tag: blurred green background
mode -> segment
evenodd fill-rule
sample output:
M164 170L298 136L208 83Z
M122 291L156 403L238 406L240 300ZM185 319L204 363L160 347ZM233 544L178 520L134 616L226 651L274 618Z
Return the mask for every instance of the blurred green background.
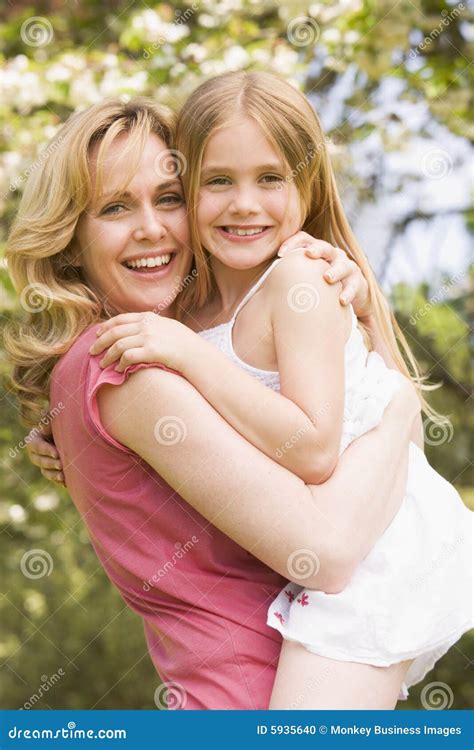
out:
M176 108L203 78L231 69L272 69L303 88L318 110L329 138L339 186L347 212L380 280L396 309L398 318L431 382L443 381L443 388L432 396L433 405L451 418L452 427L425 426L428 457L437 470L454 483L472 509L474 496L469 447L470 414L467 408L471 385L468 317L472 307L468 250L473 224L469 170L473 127L468 118L472 85L473 14L464 3L356 0L311 3L234 0L156 3L80 0L15 1L3 6L0 30L1 84L0 200L2 215L1 244L2 248L27 175L41 157L40 149L72 111L109 96L151 95ZM154 693L160 682L149 660L140 622L124 605L97 562L80 519L66 492L49 485L28 462L16 405L8 386L8 366L1 356L1 449L2 470L0 512L4 593L0 601L3 628L0 638L2 708L128 709L155 708ZM441 698L433 696L433 707L465 708L474 705L472 673L474 635L470 632L444 657L423 685L441 681ZM0 272L0 297L3 322L19 311L3 262ZM36 549L47 562L46 574L24 576L22 562ZM398 707L424 708L421 685L411 690L410 700Z

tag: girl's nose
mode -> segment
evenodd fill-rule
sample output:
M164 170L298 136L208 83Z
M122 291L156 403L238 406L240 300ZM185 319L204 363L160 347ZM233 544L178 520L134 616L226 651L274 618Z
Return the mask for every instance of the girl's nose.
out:
M165 237L167 232L167 229L155 208L151 207L146 207L137 217L137 223L133 233L134 239L138 241L148 240L152 242L157 242Z
M240 188L234 192L231 203L229 207L230 212L241 215L257 214L260 209L256 193L250 188Z

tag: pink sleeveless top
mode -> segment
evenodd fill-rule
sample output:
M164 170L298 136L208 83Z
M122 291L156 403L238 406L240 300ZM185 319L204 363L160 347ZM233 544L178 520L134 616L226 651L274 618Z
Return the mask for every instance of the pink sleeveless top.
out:
M104 384L120 385L137 368L155 365L136 365L121 373L114 372L113 366L103 370L98 366L102 355L91 357L87 350L96 337L96 325L85 332L55 366L51 381L51 409L57 408L53 424L53 436L63 464L68 490L88 530L92 544L107 574L126 602L143 620L150 655L163 682L178 683L174 690L184 696L179 705L184 709L268 709L281 643L281 634L266 625L267 607L287 582L213 526L187 503L142 459L112 438L101 423L96 398L98 389Z

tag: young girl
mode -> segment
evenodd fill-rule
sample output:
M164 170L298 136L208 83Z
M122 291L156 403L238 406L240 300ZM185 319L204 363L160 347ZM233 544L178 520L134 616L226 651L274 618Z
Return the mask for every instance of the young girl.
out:
M365 257L357 246L343 213L319 121L306 99L289 85L272 75L235 73L217 77L200 86L186 104L180 116L176 147L184 154L187 171L183 174L199 281L185 291L182 323L151 315L124 314L101 325L93 355L109 348L101 363L104 367L118 359L119 372L136 362L160 362L183 373L232 426L273 459L312 484L322 482L333 472L341 452L355 439L376 426L407 370L396 343L396 333L419 383L415 362L403 337L390 314ZM268 610L268 625L279 630L284 640L270 708L392 708L397 702L472 625L468 567L471 517L454 488L430 467L423 454L420 429L412 438L406 494L398 514L352 577L341 569L341 586L333 591L304 590L304 580L319 568L319 559L306 549L294 550L287 567L302 585L288 584ZM351 306L342 309L337 301L338 289L324 284L325 262L308 260L302 252L275 259L282 242L302 228L296 245L322 252L329 244L341 246L366 274L381 342L394 369L389 369L375 352L369 352Z

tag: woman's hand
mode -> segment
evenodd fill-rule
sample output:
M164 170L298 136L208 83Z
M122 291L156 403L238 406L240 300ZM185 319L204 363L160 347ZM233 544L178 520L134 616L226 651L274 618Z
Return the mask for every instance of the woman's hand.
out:
M330 268L324 273L324 278L328 283L333 284L340 281L342 285L342 290L339 299L342 305L352 304L357 317L361 319L369 316L372 311L368 291L368 284L359 267L341 248L335 247L323 240L319 240L304 232L298 232L282 244L277 255L281 257L291 252L304 249L307 257L315 259L322 258L330 264Z
M34 428L26 438L28 455L31 462L40 469L42 475L50 481L60 484L65 485L64 475L62 470L62 466L59 455L52 440L47 436L40 434L38 428Z
M117 361L116 371L123 372L128 366L139 363L160 363L171 369L181 371L189 353L189 348L196 334L179 322L169 318L163 317L151 312L120 314L101 324L97 332L97 339L89 350L90 354L95 355L107 350L99 365L104 368Z

